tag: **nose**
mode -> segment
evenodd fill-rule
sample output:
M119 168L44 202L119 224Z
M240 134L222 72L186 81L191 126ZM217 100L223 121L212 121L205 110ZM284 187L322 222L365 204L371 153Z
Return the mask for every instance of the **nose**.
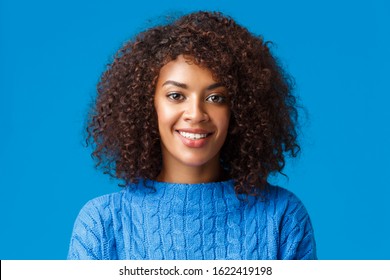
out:
M201 100L191 100L193 101L187 103L187 107L185 108L184 117L185 121L192 123L196 123L205 122L209 120L209 116L206 110L205 105Z

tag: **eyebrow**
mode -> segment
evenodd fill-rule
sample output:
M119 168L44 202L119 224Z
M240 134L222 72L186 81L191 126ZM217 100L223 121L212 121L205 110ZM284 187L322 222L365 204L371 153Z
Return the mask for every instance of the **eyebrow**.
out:
M169 81L164 82L162 86L168 85L170 84L184 89L188 89L188 86L186 84L171 80L167 80ZM224 87L222 83L214 83L206 88L206 90L212 90L220 87Z
M207 87L207 90L212 90L220 87L224 87L222 83L217 83L213 84Z
M169 80L165 82L164 82L162 86L169 85L169 84L182 88L186 89L189 87L186 84L170 80Z

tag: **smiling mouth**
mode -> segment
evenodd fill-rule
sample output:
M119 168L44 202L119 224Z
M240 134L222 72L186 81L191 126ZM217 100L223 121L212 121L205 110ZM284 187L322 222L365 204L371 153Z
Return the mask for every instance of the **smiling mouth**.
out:
M210 135L210 133L191 133L182 131L178 131L180 135L184 137L185 138L192 140L196 140L203 139Z

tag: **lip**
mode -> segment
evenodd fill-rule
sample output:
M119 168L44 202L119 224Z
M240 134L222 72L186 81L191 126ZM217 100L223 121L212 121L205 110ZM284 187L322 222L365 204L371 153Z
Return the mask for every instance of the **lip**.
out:
M203 129L190 129L186 128L184 129L179 129L175 130L175 132L178 136L184 145L191 148L201 148L205 146L208 142L210 138L210 136L214 133ZM186 138L179 133L179 131L183 132L201 134L206 134L208 135L204 138L198 139L194 139L194 140Z

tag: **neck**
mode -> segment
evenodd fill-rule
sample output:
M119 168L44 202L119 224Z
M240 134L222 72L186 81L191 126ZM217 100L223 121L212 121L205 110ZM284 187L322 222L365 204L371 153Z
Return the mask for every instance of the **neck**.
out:
M218 160L202 166L194 166L178 165L164 164L160 173L157 177L157 181L163 182L167 182L187 184L192 184L212 182L220 181L222 177L223 172Z

